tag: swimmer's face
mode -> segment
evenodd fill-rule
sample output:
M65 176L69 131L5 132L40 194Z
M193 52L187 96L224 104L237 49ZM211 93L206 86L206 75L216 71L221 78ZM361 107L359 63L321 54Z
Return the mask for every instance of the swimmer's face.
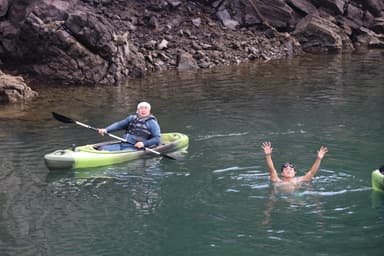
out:
M281 168L282 174L283 177L288 178L293 178L295 175L296 174L295 167L292 163L286 163L284 164L283 164Z

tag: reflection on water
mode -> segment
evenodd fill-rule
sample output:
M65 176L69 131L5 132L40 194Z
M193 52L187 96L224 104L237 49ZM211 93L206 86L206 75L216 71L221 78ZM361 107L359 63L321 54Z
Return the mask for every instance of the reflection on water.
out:
M244 255L298 254L337 255L381 255L384 221L384 198L370 189L370 172L383 164L382 151L384 97L384 66L379 52L369 52L360 55L310 56L281 61L272 61L263 64L226 67L196 72L155 74L141 80L133 80L121 87L55 87L33 86L40 94L38 100L24 104L0 108L0 250L5 255ZM175 161L163 158L153 158L100 168L55 172L49 172L43 161L43 155L57 149L98 142L105 140L96 133L71 124L64 124L52 119L51 112L57 112L96 127L102 127L135 111L137 100L145 99L151 102L153 112L160 122L162 132L182 132L190 137L189 151ZM311 164L319 146L326 145L329 151L312 183L304 184L289 193L270 184L261 145L266 140L273 141L276 163L294 160L300 176Z

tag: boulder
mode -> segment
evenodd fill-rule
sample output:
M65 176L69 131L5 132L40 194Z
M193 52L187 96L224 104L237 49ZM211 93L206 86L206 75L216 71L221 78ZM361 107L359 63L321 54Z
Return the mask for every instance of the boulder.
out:
M14 103L31 99L38 95L38 93L34 91L29 87L26 84L21 76L14 76L6 74L0 71L0 104L9 103Z
M324 8L329 10L333 15L340 15L344 14L344 10L347 3L347 1L345 0L313 0L311 1L315 3L315 5L320 6ZM349 0L348 2L350 2Z
M371 25L371 29L375 32L380 34L384 34L384 17L379 17L381 18L376 18L374 21L372 27Z
M384 16L384 2L381 0L354 0L354 2L356 2L362 5L364 9L366 9L370 12L376 17Z
M348 51L353 49L353 45L347 34L338 26L328 19L320 17L316 15L309 15L300 21L297 25L296 29L293 34L297 38L301 45L304 51L312 53L327 52L340 52L344 50Z
M293 30L295 26L298 21L298 16L292 8L284 1L276 1L256 0L252 0L252 5L256 12L263 22L268 24L276 29L281 30L289 31Z
M99 15L93 10L81 5L75 0L64 1L58 0L40 0L29 6L30 12L26 13L25 20L20 26L16 44L17 51L8 53L16 60L22 58L25 69L56 81L72 84L115 84L128 77L129 73L128 64L130 56L130 51L127 33L120 32L103 16Z
M239 22L233 19L232 18L229 13L227 9L222 9L217 12L217 14L216 14L223 24L225 26L229 28L234 30L235 29L239 26Z
M317 10L315 6L309 1L303 0L287 0L287 3L306 15L311 14L313 14L317 12Z
M198 69L199 67L196 60L195 60L191 54L187 52L182 52L178 57L178 64L177 69L181 71L183 71L193 69Z
M9 5L9 1L7 0L0 0L0 18L5 16L8 10Z

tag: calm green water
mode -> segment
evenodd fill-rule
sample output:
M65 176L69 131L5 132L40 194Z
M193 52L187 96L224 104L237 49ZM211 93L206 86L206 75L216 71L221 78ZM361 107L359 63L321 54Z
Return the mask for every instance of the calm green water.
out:
M40 93L40 98L26 105L0 107L0 255L72 255L130 255L134 256L227 255L382 255L384 236L384 196L373 192L370 183L371 171L383 164L384 62L382 52L373 52L340 56L310 56L268 63L224 68L195 73L153 75L143 80L131 81L124 86L105 88L74 88L54 87L41 91L42 86L35 86ZM176 161L154 158L114 166L76 171L49 172L43 162L43 155L57 149L105 140L92 131L75 125L59 123L52 118L50 113L54 111L100 128L134 111L136 101L146 99L152 103L153 112L159 119L163 132L179 131L190 136L190 146L187 154ZM273 142L274 160L277 166L286 161L294 161L301 175L310 167L320 146L325 145L329 150L315 179L290 193L276 190L271 186L260 144L267 139Z

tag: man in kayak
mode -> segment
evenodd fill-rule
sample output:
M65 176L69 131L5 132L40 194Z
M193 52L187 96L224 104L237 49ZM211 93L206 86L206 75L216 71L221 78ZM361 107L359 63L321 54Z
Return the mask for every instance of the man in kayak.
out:
M277 182L294 184L300 182L311 181L314 176L318 170L320 166L321 161L325 155L328 151L327 147L321 146L317 154L317 157L309 171L303 176L299 177L295 177L296 173L296 167L291 163L286 163L282 165L281 170L281 178L279 177L274 165L272 158L272 149L271 142L265 142L261 144L265 154L267 165L269 169L270 175L270 180L273 182Z
M156 119L151 113L151 105L147 102L140 102L137 106L136 114L131 114L126 118L120 121L114 123L110 125L103 129L98 129L98 133L103 136L108 133L119 130L126 130L124 137L127 141L127 143L123 142L119 144L104 145L99 149L103 150L114 151L118 150L141 149L145 147L151 147L160 144L160 137L161 133L159 124Z

